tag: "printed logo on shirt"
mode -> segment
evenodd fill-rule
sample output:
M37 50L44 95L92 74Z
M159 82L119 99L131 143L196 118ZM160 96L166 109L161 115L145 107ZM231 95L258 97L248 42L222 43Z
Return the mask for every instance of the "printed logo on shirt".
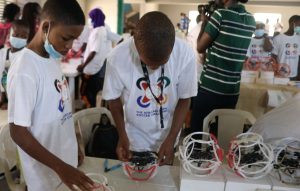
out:
M291 46L290 42L289 44L288 42L286 45L286 48L290 48Z
M286 55L290 55L291 53L288 49L286 52Z
M293 55L297 55L297 51L295 49L293 52Z
M159 103L157 103L152 94L145 78L141 78L139 79L138 79L136 84L139 89L144 91L145 92L144 95L137 98L137 103L140 107L144 108L148 108L151 104L153 102L159 105ZM151 84L151 88L154 95L160 100L162 105L164 105L167 103L168 99L168 98L167 94L162 95L161 92L161 79L160 77L157 81L157 84ZM168 77L164 77L164 83L163 81L164 89L166 89L170 84L170 80Z
M263 45L262 44L260 45L253 44L251 50L252 56L257 56L255 55L259 53L260 54L264 54Z
M57 78L54 83L54 84L57 91L57 92L61 94L61 100L59 101L59 105L58 107L59 111L63 112L65 107L65 101L66 103L69 99L68 96L67 87L68 87L66 79L65 79L63 75L62 78L62 82L60 82Z
M293 46L296 50L298 48L298 44L293 44Z

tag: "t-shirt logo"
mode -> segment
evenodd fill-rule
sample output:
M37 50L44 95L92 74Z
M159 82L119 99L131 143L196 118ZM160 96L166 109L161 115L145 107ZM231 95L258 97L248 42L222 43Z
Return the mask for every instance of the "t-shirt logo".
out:
M286 48L290 48L291 46L290 42L289 44L288 42L286 45Z
M293 46L296 50L298 48L298 44L293 44Z
M138 79L136 84L137 86L140 90L144 90L145 94L144 95L137 98L137 103L140 107L145 108L149 107L150 106L152 101L159 105L156 101L152 94L145 78L141 78L139 79ZM167 94L162 95L161 92L161 79L160 77L157 81L158 84L152 84L150 85L153 93L161 102L162 105L166 104L168 100L168 98ZM164 83L163 81L164 89L166 89L170 84L170 80L168 77L164 77Z
M286 55L290 55L291 53L288 49L286 52Z
M61 100L59 102L59 108L58 106L59 111L63 112L65 107L65 102L69 100L67 89L68 85L67 86L67 82L63 75L62 78L62 84L57 78L54 83L54 84L57 91L57 92L61 94Z
M256 48L255 50L254 48L252 51L252 54L256 54L257 52Z
M297 51L295 49L293 52L293 55L297 55Z

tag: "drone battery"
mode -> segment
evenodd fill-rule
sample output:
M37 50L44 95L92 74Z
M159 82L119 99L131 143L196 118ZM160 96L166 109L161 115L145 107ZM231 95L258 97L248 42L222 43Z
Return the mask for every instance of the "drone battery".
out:
M242 70L241 77L244 78L258 78L259 76L259 71L252 71Z
M272 79L273 81L274 76L274 72L272 71L260 71L260 78L267 79Z
M274 84L283 85L287 85L289 83L290 79L288 78L281 78L275 77L274 80Z
M250 77L252 78L247 77L247 78L242 77L241 79L241 83L253 83L251 84L255 83L255 79L257 78Z
M256 78L256 84L273 84L273 78L269 79L270 78Z

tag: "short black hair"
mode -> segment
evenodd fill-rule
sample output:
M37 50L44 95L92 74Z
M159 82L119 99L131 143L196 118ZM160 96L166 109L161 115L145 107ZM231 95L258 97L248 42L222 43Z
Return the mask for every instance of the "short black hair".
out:
M289 24L293 23L294 22L299 22L300 20L300 16L299 15L296 15L292 16L289 20Z
M136 28L134 37L136 46L138 50L142 51L145 56L152 61L157 62L161 61L167 57L172 52L175 41L175 29L172 23L168 17L164 14L160 12L154 11L156 12L150 12L146 14L142 17L138 23Z
M12 22L13 21L15 20L15 16L19 13L20 13L20 7L17 5L13 3L9 3L11 4L7 4L4 9L3 15L3 19L7 19Z
M30 29L30 27L28 23L29 22L27 22L24 20L15 20L14 22L13 20L11 27L17 26L21 26L26 28L29 29Z
M41 19L42 21L46 19L50 19L53 24L57 24L57 23L65 25L85 25L85 17L83 12L80 6L76 0L47 0L42 10Z

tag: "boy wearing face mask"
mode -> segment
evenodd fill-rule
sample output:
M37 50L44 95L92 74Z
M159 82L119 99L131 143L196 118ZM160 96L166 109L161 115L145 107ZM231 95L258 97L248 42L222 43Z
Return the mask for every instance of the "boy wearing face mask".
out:
M300 50L300 37L296 34L300 33L300 16L298 15L293 15L289 20L289 27L288 31L284 33L279 35L274 38L273 46L274 46L272 53L273 58L277 61L278 64L286 64L290 66L291 72L289 76L289 78L297 79L300 78L300 67L298 67L300 63L299 64L300 58L299 60Z
M83 155L77 143L72 115L69 88L65 77L62 71L59 58L67 54L72 47L73 41L78 38L83 30L85 23L84 13L76 0L47 0L43 8L41 16L41 25L36 35L27 47L23 49L16 59L14 59L8 75L8 79L7 90L9 99L8 108L8 119L11 137L18 146L19 153L24 177L29 191L56 191L62 182L71 190L75 191L74 184L81 190L92 190L91 186L95 186L92 180L76 168L82 164L83 160Z
M27 44L27 40L29 35L29 26L27 22L22 20L15 20L12 24L10 32L10 40L9 40L12 47L10 48L4 48L0 50L0 77L1 85L0 83L1 95L0 108L3 110L7 110L8 101L6 95L6 90L7 74L12 62L21 51Z
M269 57L269 53L272 51L273 47L269 37L268 33L265 29L265 25L263 22L259 21L257 21L256 24L256 29L254 33L255 36L253 37L251 41L247 52L246 59L247 60L252 57L257 57L260 59L262 59L264 57Z

